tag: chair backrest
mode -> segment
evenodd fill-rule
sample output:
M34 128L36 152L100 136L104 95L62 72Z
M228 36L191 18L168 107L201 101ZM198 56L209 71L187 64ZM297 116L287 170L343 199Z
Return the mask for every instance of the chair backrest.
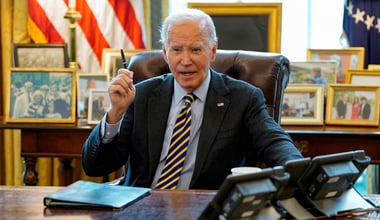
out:
M217 53L216 59L212 64L212 68L217 71L228 75L237 79L246 81L254 85L262 90L266 99L267 110L277 123L280 122L282 102L284 92L289 80L289 61L285 56L276 53L235 50L218 50ZM169 68L163 57L161 50L152 50L137 53L131 57L128 68L134 72L134 81L135 83L152 77L170 72Z

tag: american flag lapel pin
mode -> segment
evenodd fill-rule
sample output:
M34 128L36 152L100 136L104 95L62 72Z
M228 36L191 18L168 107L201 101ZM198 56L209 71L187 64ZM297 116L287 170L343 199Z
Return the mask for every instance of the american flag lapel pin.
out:
M217 105L217 107L223 107L224 105L224 103L222 102L218 102Z

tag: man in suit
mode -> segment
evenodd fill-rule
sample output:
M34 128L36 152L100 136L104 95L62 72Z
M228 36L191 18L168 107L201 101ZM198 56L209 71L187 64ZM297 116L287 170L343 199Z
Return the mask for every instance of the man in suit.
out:
M192 119L189 145L177 189L218 189L233 167L244 166L255 166L258 159L268 166L282 165L288 160L302 157L292 140L268 114L263 94L261 90L247 83L216 72L210 68L210 63L216 59L217 39L215 28L210 16L199 10L187 8L184 12L171 14L163 24L161 32L163 55L170 68L171 73L156 77L133 85L133 72L120 68L117 76L112 80L108 89L111 102L111 106L100 123L94 129L83 146L82 159L84 171L91 176L103 176L118 169L128 161L126 185L155 188L164 166L176 117L183 103L182 97L188 93L193 93L196 98L191 105Z
M364 119L369 119L371 111L371 108L369 103L368 105L367 98L365 97L363 97L359 100L361 100L361 104L360 108L361 118Z

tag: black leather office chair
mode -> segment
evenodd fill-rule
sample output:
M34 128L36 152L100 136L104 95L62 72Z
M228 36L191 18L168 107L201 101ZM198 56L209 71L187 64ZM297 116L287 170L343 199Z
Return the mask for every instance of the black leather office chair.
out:
M217 53L216 59L212 64L212 68L217 71L228 75L234 78L246 81L260 88L263 92L266 99L267 110L277 123L280 123L282 103L284 91L289 81L289 61L285 56L276 53L235 50L218 50ZM129 63L128 68L134 72L134 83L136 83L152 77L170 72L169 68L162 55L162 50L153 50L140 52L132 56ZM116 181L117 184L123 184L123 178L121 178ZM125 173L125 166L123 173Z

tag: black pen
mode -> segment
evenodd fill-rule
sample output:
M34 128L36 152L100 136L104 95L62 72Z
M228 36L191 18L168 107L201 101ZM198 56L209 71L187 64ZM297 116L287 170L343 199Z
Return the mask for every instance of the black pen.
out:
M120 49L121 53L121 57L123 66L123 68L127 69L127 61L125 57L124 50L122 49Z

